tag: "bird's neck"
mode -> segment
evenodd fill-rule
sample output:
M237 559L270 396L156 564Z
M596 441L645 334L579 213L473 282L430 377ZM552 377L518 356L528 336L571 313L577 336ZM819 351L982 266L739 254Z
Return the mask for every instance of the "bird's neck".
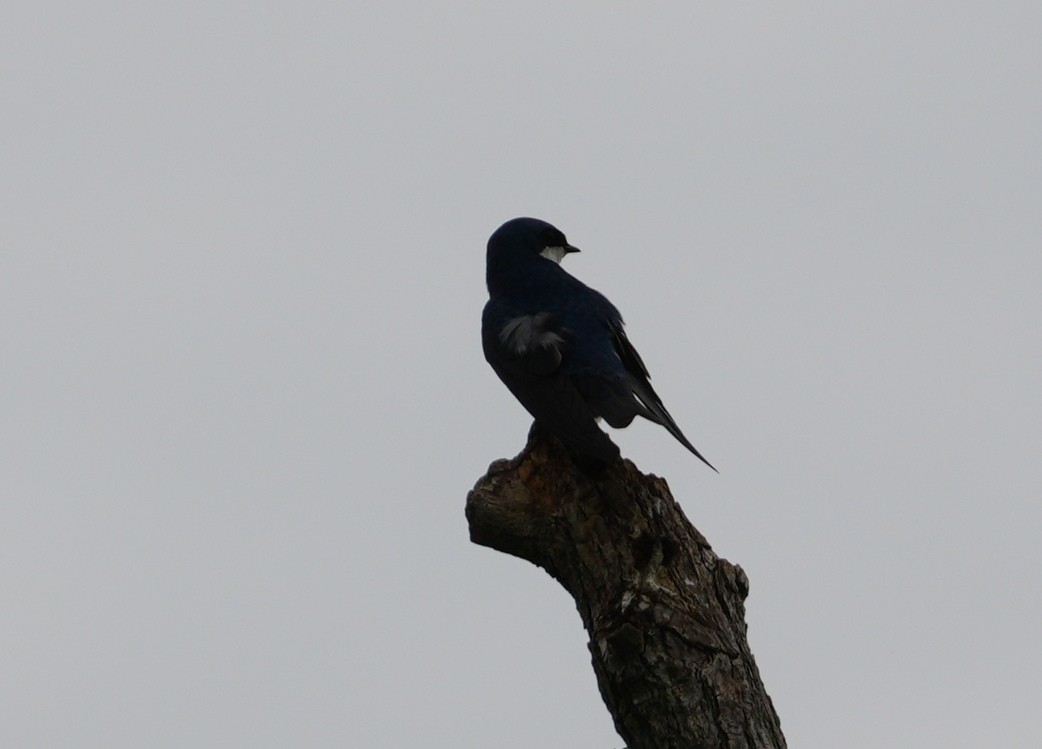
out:
M531 304L543 304L553 296L570 276L554 262L545 258L534 257L521 262L507 263L497 266L490 266L487 270L487 284L491 298L503 301L519 308Z

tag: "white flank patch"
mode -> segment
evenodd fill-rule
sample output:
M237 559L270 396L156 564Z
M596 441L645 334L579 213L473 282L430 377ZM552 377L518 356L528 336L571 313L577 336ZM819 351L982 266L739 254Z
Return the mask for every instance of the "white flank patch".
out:
M562 246L548 246L541 251L540 255L559 264L564 256L567 254L566 248Z
M512 319L507 322L499 334L501 341L509 348L519 355L540 347L557 347L565 341L557 332L542 329L549 316L548 312L534 315L520 316Z

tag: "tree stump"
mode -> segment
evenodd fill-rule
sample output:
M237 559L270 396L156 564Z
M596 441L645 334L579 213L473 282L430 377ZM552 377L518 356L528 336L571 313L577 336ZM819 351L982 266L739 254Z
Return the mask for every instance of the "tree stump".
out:
M514 459L495 461L467 497L466 510L472 541L529 561L549 572L573 597L589 637L589 647L601 695L629 749L782 748L786 746L774 708L765 690L746 638L744 599L748 593L748 580L741 568L717 557L704 537L690 524L662 478L641 474L629 460L619 460L607 466L585 465L554 437L534 426L524 451Z

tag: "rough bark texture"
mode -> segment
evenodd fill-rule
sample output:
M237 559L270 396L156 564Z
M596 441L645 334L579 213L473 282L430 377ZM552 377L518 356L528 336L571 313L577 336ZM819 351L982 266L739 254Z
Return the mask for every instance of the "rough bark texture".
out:
M589 646L600 690L618 731L630 749L717 747L760 749L786 747L778 719L747 644L743 602L748 592L748 581L742 569L715 555L704 537L688 521L662 478L642 474L625 459L605 468L578 465L558 441L534 428L524 452L515 459L495 462L468 495L466 509L472 541L527 560L545 569L572 594L590 639Z

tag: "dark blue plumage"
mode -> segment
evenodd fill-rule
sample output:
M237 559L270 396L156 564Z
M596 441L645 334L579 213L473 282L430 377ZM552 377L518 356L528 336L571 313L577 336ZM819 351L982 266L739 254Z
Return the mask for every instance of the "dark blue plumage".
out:
M686 448L712 468L681 432L650 384L647 369L626 336L621 315L610 301L569 274L558 264L565 254L578 251L556 227L535 218L516 218L497 229L488 241L486 278L490 297L482 316L482 340L485 357L508 388L535 419L578 452L609 463L619 457L619 450L597 424L599 417L615 428L626 427L637 414L663 426Z

